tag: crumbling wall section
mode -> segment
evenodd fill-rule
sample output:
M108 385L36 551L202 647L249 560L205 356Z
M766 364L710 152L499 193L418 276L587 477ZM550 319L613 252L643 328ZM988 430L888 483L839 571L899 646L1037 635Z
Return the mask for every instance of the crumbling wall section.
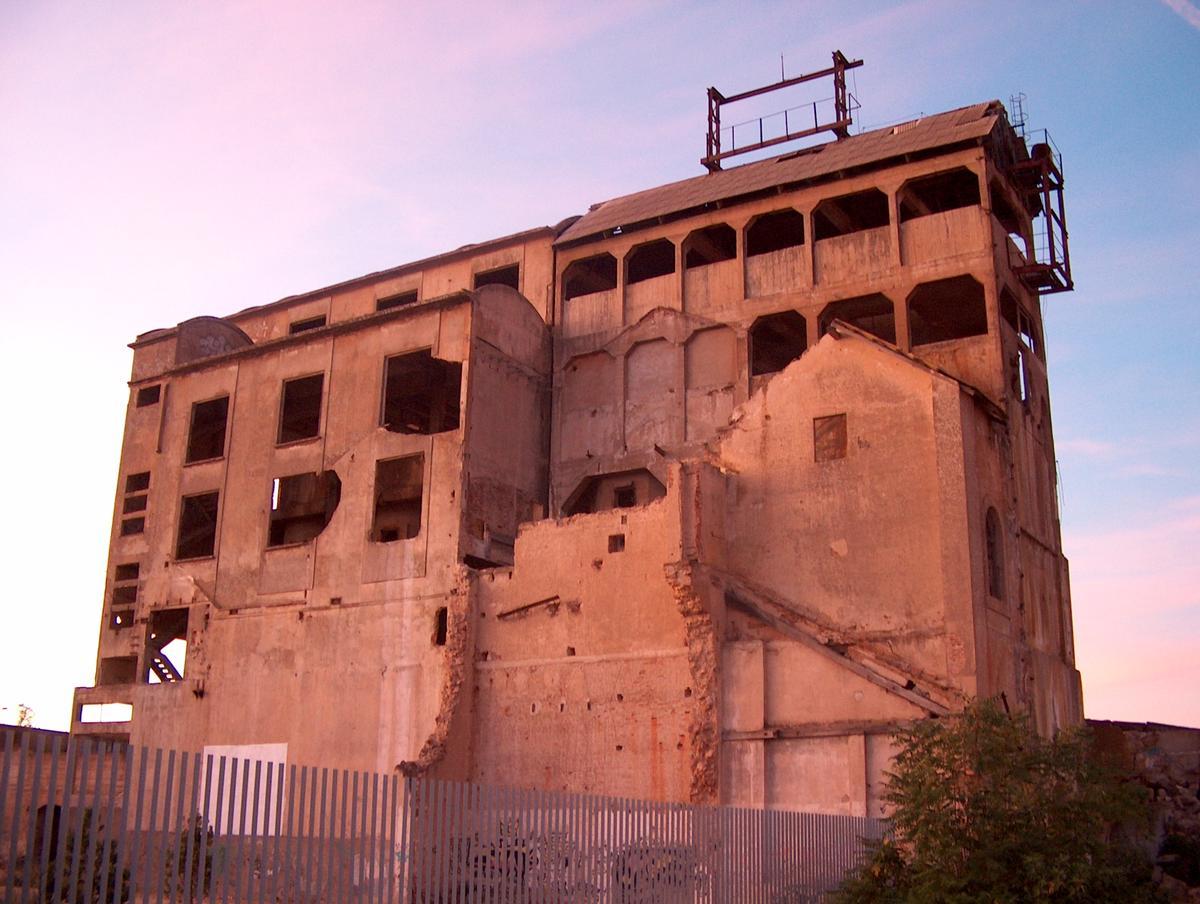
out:
M668 566L666 571L679 611L683 618L689 670L692 682L693 700L690 722L690 783L689 802L695 804L715 804L719 802L720 722L719 702L720 694L720 640L716 622L693 584L690 569Z
M414 760L402 760L395 768L406 777L431 776L436 778L462 780L468 776L471 762L470 735L474 649L473 595L468 588L464 569L456 586L446 597L447 620L446 643L440 650L442 677L437 712L432 729Z

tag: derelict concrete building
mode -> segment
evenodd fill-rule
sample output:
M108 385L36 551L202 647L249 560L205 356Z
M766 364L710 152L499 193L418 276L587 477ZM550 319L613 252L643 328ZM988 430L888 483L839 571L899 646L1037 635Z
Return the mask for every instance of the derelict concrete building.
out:
M136 338L94 687L76 690L73 731L164 747L265 752L288 761L679 801L738 803L874 815L895 725L952 711L971 696L1000 696L1047 732L1083 718L1062 546L1039 293L1069 287L1069 269L1037 252L1033 224L1055 218L1048 206L1062 179L1043 144L1029 149L994 101L826 143L608 201L555 227L533 229L220 318L202 317Z

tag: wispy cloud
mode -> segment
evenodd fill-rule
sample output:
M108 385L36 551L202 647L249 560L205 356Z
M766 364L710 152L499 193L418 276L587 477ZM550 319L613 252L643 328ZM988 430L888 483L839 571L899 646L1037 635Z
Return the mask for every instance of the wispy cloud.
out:
M1162 0L1165 4L1182 18L1190 25L1200 30L1200 7L1195 6L1188 0Z

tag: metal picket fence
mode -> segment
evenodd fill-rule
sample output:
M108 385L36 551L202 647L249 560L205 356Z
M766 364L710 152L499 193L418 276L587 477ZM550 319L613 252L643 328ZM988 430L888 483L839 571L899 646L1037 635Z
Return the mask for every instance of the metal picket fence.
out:
M0 887L4 902L157 902L253 902L279 904L318 902L421 902L604 902L608 904L657 904L661 902L808 902L821 900L862 857L865 839L881 837L886 823L875 819L724 807L699 807L555 792L532 791L143 748L18 729L0 735Z

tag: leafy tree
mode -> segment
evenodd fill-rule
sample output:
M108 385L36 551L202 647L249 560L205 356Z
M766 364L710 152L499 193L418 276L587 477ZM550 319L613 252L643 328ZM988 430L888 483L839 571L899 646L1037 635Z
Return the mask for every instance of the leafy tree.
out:
M838 899L845 904L864 902L1036 902L1155 901L1151 865L1135 836L1148 824L1149 812L1141 786L1120 780L1095 754L1085 729L1065 731L1050 741L1032 731L1026 718L1007 715L992 702L978 702L951 719L921 721L898 735L900 747L885 797L892 811L892 833L874 847L870 860L839 890Z

